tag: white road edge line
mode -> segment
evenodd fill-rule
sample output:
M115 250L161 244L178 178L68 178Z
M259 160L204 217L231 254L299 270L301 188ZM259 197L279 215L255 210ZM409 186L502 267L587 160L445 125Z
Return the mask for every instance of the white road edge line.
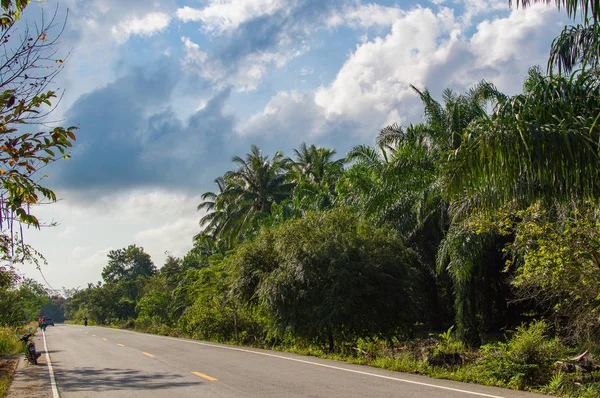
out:
M142 334L157 338L206 346L223 349L250 353L286 360L318 366L338 370L375 377L401 382L429 387L439 389L490 398L505 398L507 397L482 393L466 390L432 384L404 379L351 369L304 360L277 355L239 348L218 345L209 343L187 340L164 336L160 336L144 333ZM139 332L135 332L119 329L111 329L122 332L136 334L140 334Z
M48 351L45 334L45 333L42 329L46 361L47 361L48 368L53 396L53 398L59 398L59 395L55 378L52 365Z

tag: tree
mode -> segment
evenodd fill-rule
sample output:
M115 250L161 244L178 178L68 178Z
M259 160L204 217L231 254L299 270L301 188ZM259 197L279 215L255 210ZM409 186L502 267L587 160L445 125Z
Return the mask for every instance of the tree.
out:
M550 55L548 63L548 70L552 74L556 68L559 74L564 73L570 74L580 65L582 70L589 69L596 72L600 58L600 43L599 39L600 33L598 24L588 25L579 24L574 26L566 26L552 43Z
M523 93L502 101L490 118L481 118L466 129L460 147L450 155L445 166L447 179L447 191L452 197L469 196L473 206L483 209L498 209L508 205L526 208L540 199L548 203L580 203L587 200L597 200L600 196L600 163L599 156L600 128L597 121L600 110L600 89L598 80L592 73L584 72L575 76L544 76L539 69L533 67L525 81Z
M103 279L109 284L118 282L124 279L129 279L141 277L150 277L157 271L151 259L150 255L144 252L143 248L131 245L126 248L117 250L110 251L108 255L108 265L103 269L102 274Z
M218 238L225 224L228 214L229 203L223 195L227 188L227 184L222 176L214 180L214 182L218 188L217 192L208 191L202 194L201 199L204 201L198 205L197 210L200 211L206 211L206 214L200 219L200 227L204 228L201 232L194 237L194 240L202 239L205 235L213 238L214 239Z
M575 19L578 15L582 17L583 23L573 26L566 26L561 33L553 42L551 48L550 57L548 63L548 70L552 73L555 67L560 75L562 72L571 73L577 65L581 65L584 70L586 68L597 69L600 58L599 34L600 4L600 0L553 0L559 9L562 8L566 9L569 17ZM550 3L552 0L515 0L517 7L521 6L524 8L533 3ZM513 4L513 0L509 0L509 4Z
M252 144L250 153L247 154L245 159L236 156L231 160L238 166L238 170L227 172L226 177L231 182L227 194L235 197L239 207L236 212L242 215L244 219L248 219L251 214L259 212L269 214L272 203L277 203L289 196L292 185L286 182L286 167L288 161L281 152L276 152L270 160L262 154L259 148Z
M415 259L411 251L405 247L399 235L386 229L378 228L344 208L323 212L309 212L303 218L262 230L255 240L241 245L227 264L233 275L233 288L239 297L259 305L268 311L281 334L287 333L313 341L326 341L330 349L334 349L336 337L349 339L380 334L386 336L408 331L416 318L415 292L413 288Z
M42 179L36 176L37 171L50 163L68 157L67 150L75 139L74 128L55 127L49 131L36 131L35 126L52 111L52 100L56 98L56 92L47 89L53 78L62 68L63 60L56 56L61 28L54 37L54 17L48 22L43 19L33 30L19 22L20 14L30 1L24 0L3 0L1 4L3 12L0 23L0 95L0 257L11 263L35 259L39 253L23 243L21 223L39 227L40 222L30 209L43 201L56 201L56 193L41 184Z
M281 152L275 153L271 159L263 155L258 147L251 145L251 152L247 154L245 159L238 156L233 157L232 161L237 165L237 169L226 173L223 177L215 181L219 187L219 193L206 192L203 196L204 202L199 205L199 209L212 210L200 221L204 225L208 225L208 234L212 234L215 238L225 240L230 248L247 232L256 226L256 221L269 216L273 203L279 203L290 196L293 185L287 182L287 168L288 161Z
M557 334L565 341L575 344L596 342L600 326L599 312L600 308L600 240L598 209L585 204L574 211L564 207L557 212L553 209L544 209L539 203L519 213L521 221L515 225L515 240L509 248L512 254L511 268L515 270L515 277L512 282L517 291L517 298L523 301L535 303L552 321Z
M578 14L585 20L590 20L597 23L600 19L600 0L509 0L509 3L512 7L513 1L518 8L520 6L524 8L529 6L533 3L544 3L548 4L554 2L559 9L562 8L566 9L568 16L574 19Z
M299 211L327 209L334 205L336 197L336 185L344 170L345 159L332 160L337 151L331 149L318 147L313 144L309 147L303 142L299 149L294 149L295 159L288 162L289 172L288 179L294 183L294 189L292 195L292 202L295 209Z
M442 277L437 276L436 269L440 269L440 275L446 272L444 266L436 267L436 253L444 239L449 238L446 234L452 220L449 211L451 205L445 196L443 190L445 176L441 167L446 157L461 145L463 131L476 119L487 116L488 107L504 97L492 84L482 81L466 93L458 94L446 89L442 96L443 102L436 101L427 90L420 90L413 86L424 105L424 123L405 127L394 125L383 128L377 138L378 149L366 146L355 147L348 155L349 159L356 161L358 166L372 176L372 182L364 182L364 171L353 175L352 168L346 177L354 176L359 183L355 184L359 189L351 191L360 195L364 211L380 223L391 223L406 238L406 242L415 252L420 263L419 271L420 289L427 293L427 313L431 315L428 324L439 329L443 320L441 314L440 294L451 289L441 283ZM470 276L448 270L455 287L461 283L457 278ZM465 297L455 296L455 307L466 304ZM456 307L457 316L478 316ZM457 295L470 291L457 289L453 293ZM459 326L469 322L457 319ZM450 261L447 265L453 266L454 262ZM456 251L451 256L460 254ZM459 327L461 335L463 329Z

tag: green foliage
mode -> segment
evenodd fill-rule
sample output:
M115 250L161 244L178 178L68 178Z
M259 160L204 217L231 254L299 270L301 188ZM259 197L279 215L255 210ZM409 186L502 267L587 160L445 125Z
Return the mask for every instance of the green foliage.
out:
M14 328L4 327L0 327L0 356L5 356L17 354L21 351L22 346L16 334L18 331Z
M229 171L222 177L217 178L215 182L219 188L218 193L207 192L202 195L203 202L198 206L198 210L207 210L208 212L200 221L200 225L205 227L203 234L224 242L226 247L230 248L238 242L243 240L253 233L261 220L269 217L273 203L279 203L290 196L293 184L287 182L287 167L290 160L285 158L281 152L276 152L271 159L263 155L259 148L253 145L245 158L234 156L231 161L237 166L236 170Z
M278 151L273 157L264 156L255 145L245 157L234 157L235 169L214 180L219 190L205 193L198 209L206 212L200 222L205 229L194 237L194 247L181 260L171 256L157 273L148 255L135 246L111 253L103 274L105 281L74 293L64 305L67 317L158 333L292 350L297 352L469 382L571 395L591 396L599 391L596 384L577 385L579 374L553 373L553 363L568 354L565 348L550 336L550 331L572 346L598 343L600 240L598 236L598 118L600 101L597 74L586 70L569 77L544 76L539 69L532 69L521 94L509 98L485 81L460 95L447 89L438 103L427 90L414 89L424 105L424 122L408 126L390 125L379 132L376 147L363 145L352 149L344 160L333 161L335 150L302 144L291 160ZM543 320L519 327L507 341L475 347L534 317L553 322L551 331ZM6 290L8 305L16 290ZM580 56L572 52L573 62L581 62ZM429 334L440 339L418 339Z
M598 228L600 222L597 209L582 207L576 211L560 208L553 212L544 210L538 205L520 213L522 221L516 225L515 240L510 248L516 261L516 274L512 284L518 288L519 297L523 300L530 300L552 309L555 327L560 336L572 343L589 343L597 340L600 323L598 316L600 308L600 236Z
M566 354L566 349L561 346L556 339L547 338L548 328L544 321L536 321L527 326L520 326L508 342L482 346L481 368L491 377L496 379L504 385L513 388L522 389L527 386L541 386L551 381L553 366L556 361Z
M544 76L538 68L532 68L524 84L524 92L500 102L492 117L479 119L465 130L460 147L450 155L446 164L447 190L453 198L468 195L475 206L487 209L498 209L510 203L525 208L541 199L547 203L558 201L569 204L576 204L586 200L595 200L600 196L598 147L600 127L596 122L600 109L600 92L596 75L592 72L585 72L572 76Z
M0 18L0 25L2 30L8 29L15 21L20 19L21 13L30 1L31 0L2 0L1 5L3 12L2 16Z
M63 60L55 58L60 40L56 37L51 38L49 34L55 19L43 20L33 28L22 22L18 22L22 11L30 1L24 0L2 0L3 13L0 19L1 28L0 35L1 54L0 83L0 192L0 259L8 261L12 264L30 261L37 265L44 258L32 248L24 243L20 223L40 228L40 221L31 211L37 204L56 202L56 194L41 182L45 179L36 174L40 169L51 163L69 157L68 152L76 138L74 133L77 127L56 127L48 131L38 131L39 126L53 109L53 103L58 97L57 93L47 88L62 68Z
M178 327L182 332L195 338L208 339L224 342L233 341L239 343L256 341L257 334L261 334L262 326L252 315L252 310L242 307L237 298L229 294L229 279L222 260L216 258L211 266L197 271L192 271L194 276L190 279L194 280L188 294L194 298L191 305L186 309L178 323Z
M41 313L41 308L51 300L48 293L42 285L30 279L23 279L17 284L16 280L5 287L0 289L0 326L19 326L38 319Z
M108 265L103 269L102 274L103 279L108 283L115 283L127 278L148 277L152 276L157 271L149 255L142 248L135 245L131 245L124 249L113 250L108 253Z
M242 298L258 304L272 316L275 325L282 333L291 332L297 336L313 339L322 339L332 350L335 336L344 338L409 329L416 315L413 286L415 259L411 252L405 248L398 234L386 229L377 229L345 208L322 213L307 213L303 218L263 231L254 241L243 244L230 260L228 266L234 274L234 290Z

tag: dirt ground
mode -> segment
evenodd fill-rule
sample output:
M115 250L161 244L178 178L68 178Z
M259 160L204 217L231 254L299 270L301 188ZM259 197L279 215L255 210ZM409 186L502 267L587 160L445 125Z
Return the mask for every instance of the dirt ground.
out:
M0 380L4 381L6 379L11 379L17 365L18 359L10 357L6 357L4 358L0 358ZM2 391L2 387L0 387L0 397L4 397L6 392Z

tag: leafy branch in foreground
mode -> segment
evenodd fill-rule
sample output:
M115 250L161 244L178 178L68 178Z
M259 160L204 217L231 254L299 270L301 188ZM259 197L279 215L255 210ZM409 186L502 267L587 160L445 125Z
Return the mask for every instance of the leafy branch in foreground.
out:
M48 89L53 79L62 68L64 60L56 57L59 38L64 28L55 26L56 10L50 21L45 21L43 13L41 23L33 30L25 23L20 21L20 14L30 1L27 0L2 0L3 15L0 20L0 216L0 254L11 263L30 260L38 254L23 243L23 224L39 228L40 221L31 211L32 207L45 201L56 202L56 194L40 182L45 178L36 175L39 171L52 162L69 157L68 151L76 137L74 133L76 127L54 127L47 131L37 131L32 125L41 123L53 109L53 101L58 98L56 92Z

